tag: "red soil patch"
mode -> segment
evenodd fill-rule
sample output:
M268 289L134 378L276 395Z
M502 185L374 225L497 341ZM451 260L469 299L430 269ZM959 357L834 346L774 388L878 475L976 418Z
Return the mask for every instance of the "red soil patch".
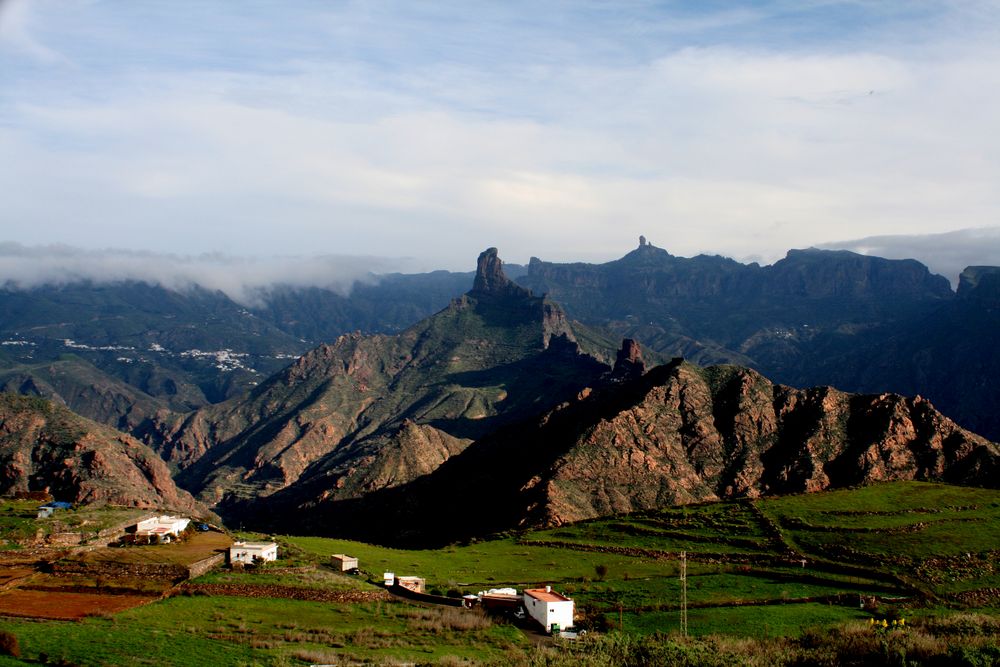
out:
M0 615L61 620L78 620L87 616L119 612L151 602L159 598L147 596L117 595L105 595L90 593L39 591L15 589L0 594Z

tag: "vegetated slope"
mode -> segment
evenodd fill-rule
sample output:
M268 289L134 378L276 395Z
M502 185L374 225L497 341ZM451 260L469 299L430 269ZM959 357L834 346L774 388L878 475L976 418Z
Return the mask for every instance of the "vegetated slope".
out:
M86 417L130 431L141 422L152 398L173 410L186 411L242 393L309 348L308 344L257 317L225 295L197 287L179 291L139 282L126 281L112 284L77 283L22 289L0 287L0 311L5 314L0 326L7 388L59 398ZM76 358L76 363L49 366L68 359L68 354ZM88 392L87 383L96 387Z
M166 508L192 514L207 514L206 510L186 492L177 488L165 463L150 449L132 437L74 414L66 408L41 398L2 393L0 397L0 494L22 491L47 491L60 500L84 504L110 504L139 507Z
M423 274L374 276L356 283L348 295L330 288L275 285L256 291L254 305L239 304L222 293L193 285L182 290L136 281L97 283L82 281L24 289L11 285L0 286L0 368L5 370L4 386L9 390L42 395L66 402L75 412L133 433L151 398L162 402L171 410L184 412L245 393L303 352L346 332L395 333L446 306L450 300L466 291L475 274L439 271ZM71 353L80 364L50 372L49 365L65 360ZM107 388L114 383L124 384L114 390L114 400L109 399ZM514 265L512 275L524 274L525 268ZM93 393L86 390L88 382L100 387Z
M995 444L960 428L923 399L892 395L851 395L826 387L802 390L774 384L753 370L732 366L700 368L679 360L560 405L543 416L501 429L475 442L429 475L400 488L376 492L355 501L324 497L319 484L294 486L253 509L281 516L284 526L301 526L302 530L413 544L442 543L526 525L549 525L609 514L701 501L818 490L899 479L920 479L995 486L1000 452Z
M159 423L162 455L180 470L178 482L225 513L250 498L266 496L305 476L321 478L327 497L351 497L372 489L404 483L428 472L497 426L541 412L592 383L610 368L580 351L572 326L558 306L512 283L503 273L495 248L481 254L473 289L436 314L395 336L350 334L313 350L254 390L249 396Z
M33 364L12 364L10 369L0 370L0 390L25 395L40 396L65 405L78 414L126 432L132 432L158 412L172 409L186 412L205 404L204 396L196 388L178 386L168 375L148 376L145 384L160 383L170 385L163 390L171 392L169 398L153 396L159 392L147 392L140 388L105 373L86 361L74 355L61 355L59 359Z

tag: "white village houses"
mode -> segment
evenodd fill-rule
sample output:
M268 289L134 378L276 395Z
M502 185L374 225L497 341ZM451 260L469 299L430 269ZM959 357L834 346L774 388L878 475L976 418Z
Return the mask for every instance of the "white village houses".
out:
M277 559L277 544L273 542L235 542L230 546L229 553L229 560L230 564L238 563L251 564L257 561L273 561Z
M549 585L542 589L524 589L523 604L528 614L542 625L547 632L552 632L554 626L561 631L574 626L574 604L573 600L553 591Z

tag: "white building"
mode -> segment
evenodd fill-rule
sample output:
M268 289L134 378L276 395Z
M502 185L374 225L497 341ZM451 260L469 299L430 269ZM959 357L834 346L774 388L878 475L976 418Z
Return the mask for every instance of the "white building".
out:
M331 563L334 568L342 572L358 569L358 559L344 554L333 554L331 557Z
M273 542L262 543L248 542L235 542L230 546L229 553L229 560L230 564L238 563L251 564L257 561L273 561L277 559L277 544Z
M542 589L525 589L523 597L526 612L544 627L546 632L552 632L555 625L560 631L574 626L574 600L552 591L550 585Z
M180 533L184 531L190 523L191 519L172 516L159 516L149 518L139 521L136 525L136 529L135 533L136 537L155 538L163 542L168 542L179 537Z
M400 576L396 578L396 584L399 586L418 593L424 593L426 585L425 579L417 576Z

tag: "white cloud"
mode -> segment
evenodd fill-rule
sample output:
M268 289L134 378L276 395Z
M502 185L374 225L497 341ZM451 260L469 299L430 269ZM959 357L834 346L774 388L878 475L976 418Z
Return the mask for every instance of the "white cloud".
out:
M254 258L219 255L180 256L120 249L86 250L63 245L28 247L14 243L0 243L0 286L25 289L46 285L63 285L83 281L98 283L143 282L175 290L187 290L196 286L221 291L237 302L252 305L259 303L262 294L276 286L306 287L315 286L329 289L347 295L357 282L375 282L380 274L407 267L410 263L404 260L375 257L312 256L308 257L258 257Z

